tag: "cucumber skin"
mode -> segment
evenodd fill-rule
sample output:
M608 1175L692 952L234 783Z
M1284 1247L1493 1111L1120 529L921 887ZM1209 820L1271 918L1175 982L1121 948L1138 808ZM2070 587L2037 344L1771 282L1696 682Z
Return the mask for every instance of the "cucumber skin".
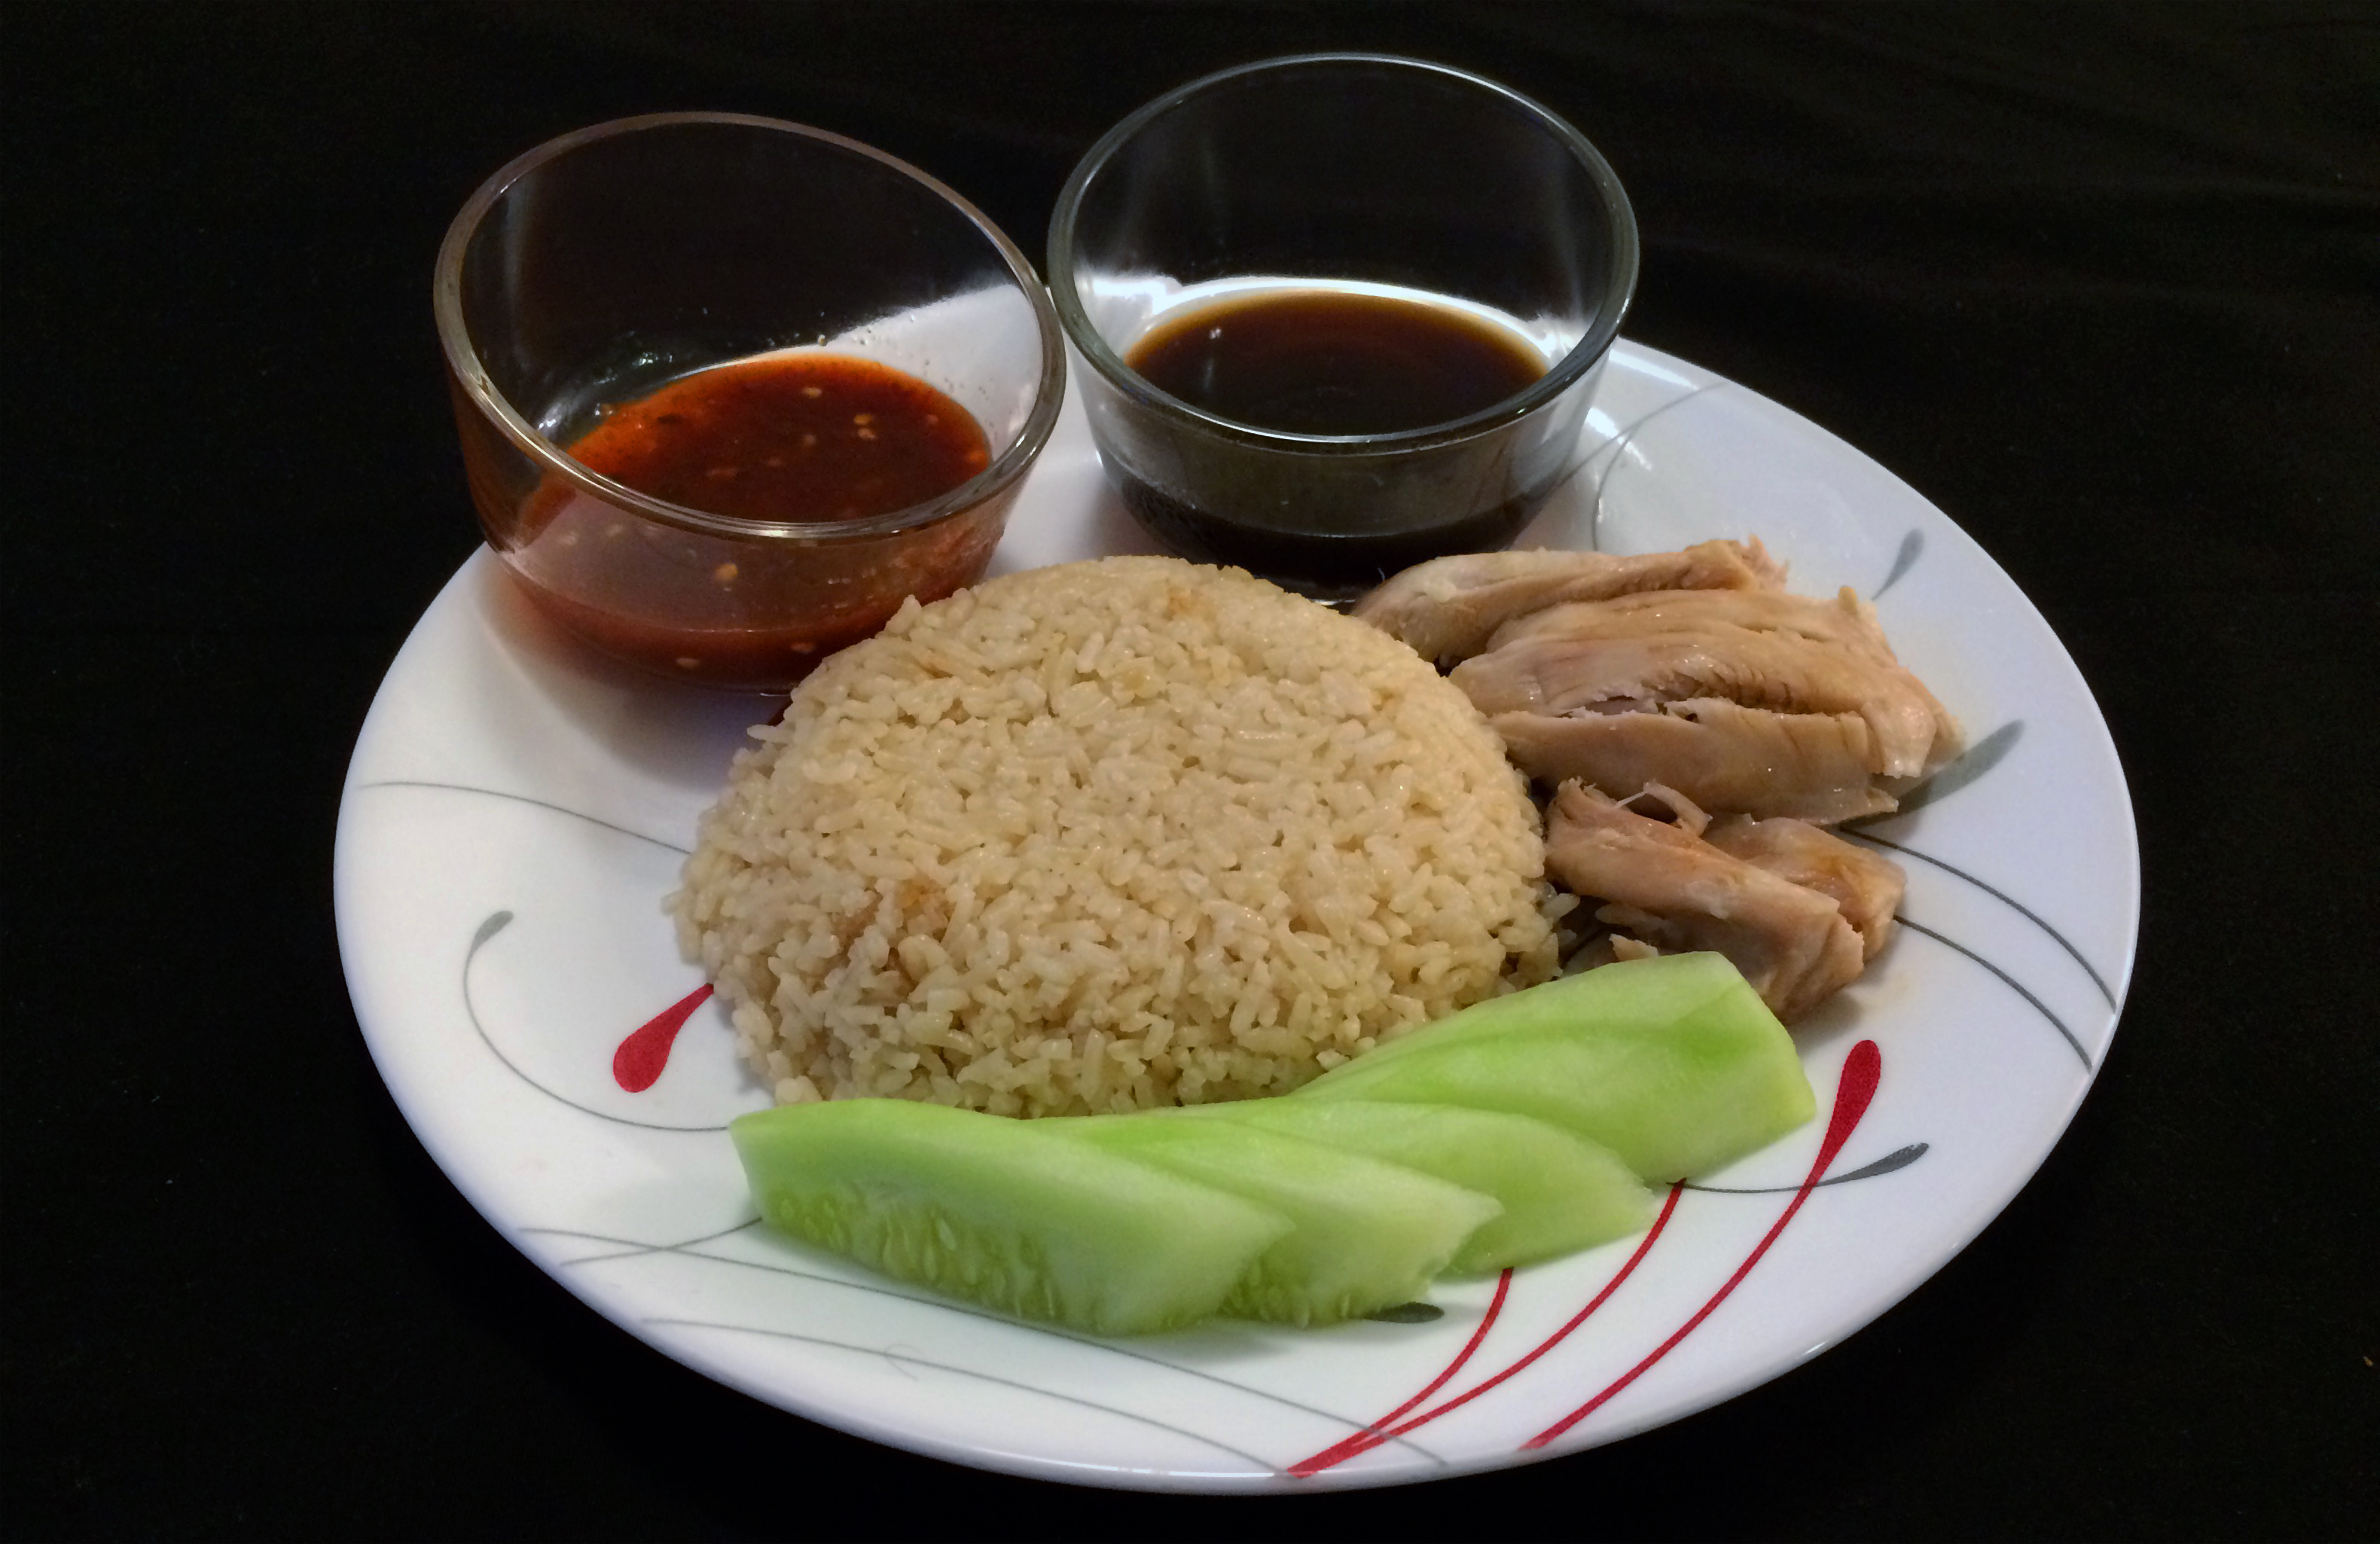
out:
M1254 1125L1408 1167L1496 1198L1505 1210L1474 1232L1444 1270L1448 1276L1476 1276L1573 1253L1645 1229L1658 1205L1656 1194L1610 1149L1548 1123L1506 1112L1448 1105L1398 1104L1366 1100L1266 1099L1207 1105L1158 1112L1160 1117Z
M1165 1331L1214 1316L1266 1252L1292 1231L1290 1218L1230 1192L1196 1183L1160 1166L1059 1138L1030 1123L907 1100L878 1099L783 1106L738 1117L729 1129L765 1220L783 1232L889 1275L1014 1315L1115 1337Z
M1457 1105L1533 1116L1609 1148L1647 1183L1664 1184L1708 1173L1776 1139L1815 1115L1816 1100L1788 1033L1735 969L1716 954L1684 954L1617 964L1482 1004L1507 1011L1494 1018L1469 1009L1323 1075L1287 1098ZM1512 1008L1540 992L1548 1004L1601 1007L1593 1020L1554 1023L1535 1005ZM1719 991L1704 997L1699 987L1715 977L1713 961L1726 979ZM1625 971L1591 992L1583 984Z
M1720 954L1705 951L1621 961L1485 1001L1387 1039L1356 1060L1374 1066L1427 1050L1446 1040L1519 1032L1571 1032L1590 1024L1602 1028L1655 1027L1670 1023L1745 984L1739 971Z
M1165 1112L1145 1112L1129 1115L1046 1118L1038 1124L1068 1140L1161 1166L1202 1184L1226 1189L1290 1217L1295 1227L1264 1252L1222 1305L1226 1316L1305 1326L1341 1322L1423 1295L1471 1235L1502 1211L1497 1199L1394 1162L1241 1123L1169 1118Z

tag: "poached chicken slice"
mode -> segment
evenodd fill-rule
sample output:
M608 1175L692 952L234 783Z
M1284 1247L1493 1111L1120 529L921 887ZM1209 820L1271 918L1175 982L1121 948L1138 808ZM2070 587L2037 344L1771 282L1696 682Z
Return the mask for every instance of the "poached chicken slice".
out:
M1712 698L1789 714L1855 714L1870 730L1869 772L1885 777L1922 776L1947 761L1959 747L1958 726L1913 675L1862 653L1793 636L1731 627L1602 636L1599 623L1585 634L1540 631L1465 660L1451 677L1488 715L1522 711L1558 715L1608 705L1636 711L1675 701Z
M1569 890L1607 902L1595 915L1664 950L1713 949L1728 956L1780 1020L1792 1022L1860 974L1866 957L1861 938L1834 899L1732 855L1679 826L1635 813L1592 787L1572 781L1560 787L1549 811L1546 860L1548 874Z
M1726 816L1712 822L1702 833L1705 841L1719 850L1833 899L1862 942L1864 958L1871 961L1889 939L1907 878L1898 864L1803 821Z
M1354 604L1349 614L1399 638L1427 659L1441 663L1464 659L1483 649L1493 633L1506 622L1560 602L1605 599L1644 591L1777 589L1783 583L1784 571L1755 537L1744 542L1712 541L1672 553L1630 555L1563 551L1510 551L1450 555L1415 565L1390 577Z
M1522 639L1542 636L1617 637L1645 634L1742 631L1780 634L1817 643L1838 645L1887 666L1899 664L1871 606L1847 587L1830 601L1770 590L1688 590L1647 591L1593 602L1569 602L1505 622L1488 641L1490 650Z
M1651 711L1561 715L1510 711L1488 719L1520 769L1549 785L1575 778L1605 788L1635 789L1652 783L1668 784L1706 808L1829 823L1889 812L1897 800L1871 779L1872 736L1866 722L1855 714L1791 714L1748 708L1719 699L1688 699Z

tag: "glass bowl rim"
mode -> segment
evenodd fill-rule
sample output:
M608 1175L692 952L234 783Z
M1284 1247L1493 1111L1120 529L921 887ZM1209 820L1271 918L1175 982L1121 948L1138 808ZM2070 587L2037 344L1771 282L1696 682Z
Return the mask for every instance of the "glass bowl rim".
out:
M1321 52L1270 57L1202 76L1156 97L1114 125L1080 159L1059 195L1048 234L1049 288L1068 339L1091 367L1113 387L1153 411L1188 420L1222 438L1253 446L1322 455L1362 455L1430 448L1476 437L1515 421L1570 389L1607 356L1633 300L1640 267L1640 242L1633 207L1616 173L1596 147L1566 119L1530 97L1490 79L1451 66L1402 55L1359 52ZM1609 211L1613 264L1595 321L1577 345L1521 392L1465 417L1419 428L1364 435L1321 435L1267 430L1212 414L1150 383L1114 352L1084 311L1075 287L1073 249L1076 213L1092 182L1123 145L1152 122L1188 101L1254 75L1349 65L1423 72L1472 87L1517 109L1547 131L1582 164Z
M1066 371L1064 337L1045 286L1019 248L977 207L944 183L895 156L832 131L767 116L721 112L675 112L641 115L601 122L548 140L507 162L480 184L449 225L433 268L433 310L445 361L463 392L542 471L605 502L662 523L723 538L822 544L846 539L885 536L930 525L1000 496L1028 469L1053 431L1064 393ZM634 132L690 125L722 125L788 134L859 155L927 188L963 216L998 252L1033 311L1043 358L1032 406L1015 441L973 478L936 498L891 511L838 520L770 521L716 514L647 495L580 464L528 421L491 382L463 319L460 288L463 258L484 216L521 176L589 143Z

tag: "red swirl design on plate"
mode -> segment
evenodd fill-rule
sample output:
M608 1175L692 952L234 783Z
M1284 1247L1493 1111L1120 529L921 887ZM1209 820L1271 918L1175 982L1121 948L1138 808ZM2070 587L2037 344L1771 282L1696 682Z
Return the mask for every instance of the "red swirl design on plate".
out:
M619 1044L613 1060L613 1076L620 1088L632 1094L649 1089L664 1072L675 1039L691 1013L711 995L713 988L707 983L638 1028Z
M1310 1477L1405 1434L1483 1395L1512 1378L1549 1351L1580 1326L1628 1279L1664 1231L1676 1207L1682 1187L1672 1186L1658 1216L1628 1260L1585 1307L1546 1340L1498 1373L1463 1393L1398 1425L1386 1424L1441 1386L1454 1368L1378 1423L1289 1468L1288 1473L1298 1477ZM1468 1359L1472 1347L1467 1345L1456 1367ZM1500 1283L1497 1306L1503 1301L1503 1283ZM1474 1345L1485 1332L1486 1323L1474 1336Z
M1880 1081L1881 1055L1874 1041L1862 1040L1852 1049L1841 1073L1830 1124L1810 1171L1778 1221L1711 1298L1653 1352L1595 1397L1523 1444L1524 1451L1542 1448L1599 1407L1669 1354L1729 1296L1777 1239L1823 1178L1868 1109ZM1668 1225L1684 1186L1673 1185L1660 1214L1624 1266L1581 1311L1536 1346L1480 1384L1395 1426L1387 1424L1439 1387L1466 1361L1488 1328L1485 1321L1453 1365L1419 1394L1372 1426L1290 1467L1287 1473L1303 1478L1318 1474L1415 1429L1483 1395L1537 1360L1583 1324L1629 1278ZM1505 1283L1501 1282L1488 1321L1503 1302Z
M1732 1274L1700 1309L1641 1362L1584 1404L1522 1445L1525 1451L1543 1447L1603 1404L1665 1356L1728 1297L1771 1246L1816 1186L1868 1108L1880 1080L1880 1053L1874 1041L1861 1040L1851 1050L1840 1079L1837 1099L1827 1134L1809 1173L1777 1222Z

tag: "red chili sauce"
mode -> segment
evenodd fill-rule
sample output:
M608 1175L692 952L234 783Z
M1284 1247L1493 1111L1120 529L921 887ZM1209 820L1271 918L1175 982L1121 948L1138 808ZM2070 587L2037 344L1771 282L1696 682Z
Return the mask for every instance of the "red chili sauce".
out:
M535 599L565 626L610 653L685 679L723 686L777 687L801 676L824 655L875 631L908 594L933 601L978 577L999 536L997 511L962 513L919 530L814 545L724 537L680 529L622 509L550 476L523 505L511 562ZM832 521L901 510L945 494L982 470L990 459L985 432L965 410L927 383L867 359L798 354L742 361L687 375L642 398L603 408L597 425L566 447L574 460L643 494L714 515L780 523Z

